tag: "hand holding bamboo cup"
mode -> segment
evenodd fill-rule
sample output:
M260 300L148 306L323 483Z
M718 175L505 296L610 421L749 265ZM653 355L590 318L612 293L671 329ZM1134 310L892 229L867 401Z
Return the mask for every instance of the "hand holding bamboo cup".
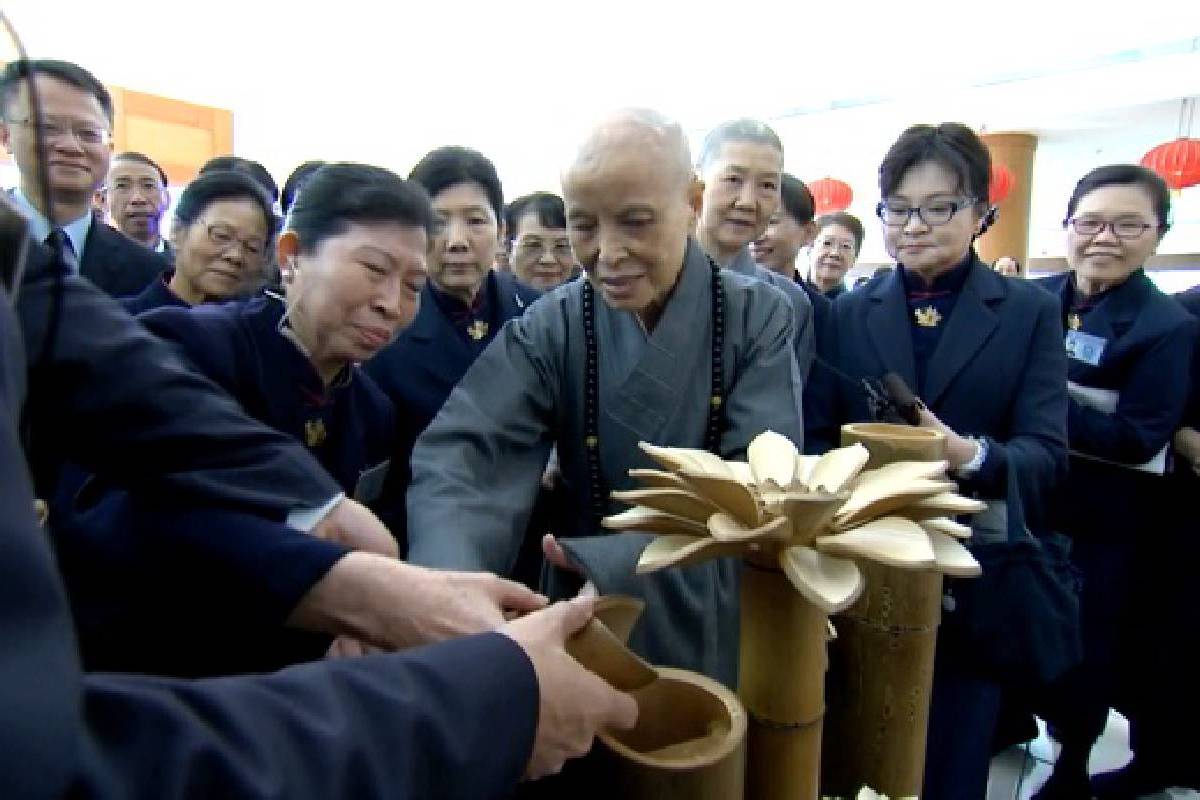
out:
M630 692L638 705L638 723L630 731L602 731L599 735L601 764L599 774L605 775L607 795L635 800L741 800L745 781L746 712L736 695L715 681L699 674L677 669L651 667L624 646L645 604L629 597L609 596L598 600L593 620L566 643L567 652L618 690Z

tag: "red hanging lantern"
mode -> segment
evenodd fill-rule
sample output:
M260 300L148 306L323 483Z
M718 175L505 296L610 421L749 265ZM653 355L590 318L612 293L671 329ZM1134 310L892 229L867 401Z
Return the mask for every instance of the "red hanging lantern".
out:
M1141 160L1141 165L1152 170L1162 177L1171 189L1178 190L1200 184L1200 139L1182 137L1155 147L1145 154Z
M1009 195L1015 184L1015 176L1008 167L1000 163L993 161L991 167L989 195L989 203L994 206L999 204Z
M815 212L818 216L833 212L843 211L850 206L853 199L853 193L851 187L845 182L831 178L823 178L807 185L814 199L815 205Z

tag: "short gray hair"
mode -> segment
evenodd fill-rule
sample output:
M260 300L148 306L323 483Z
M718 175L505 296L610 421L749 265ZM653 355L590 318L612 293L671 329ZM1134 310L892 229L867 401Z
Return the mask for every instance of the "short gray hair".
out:
M702 144L696 166L701 173L715 160L724 145L730 142L747 142L757 144L770 145L783 154L784 150L782 141L771 127L757 119L743 118L722 123L708 133Z

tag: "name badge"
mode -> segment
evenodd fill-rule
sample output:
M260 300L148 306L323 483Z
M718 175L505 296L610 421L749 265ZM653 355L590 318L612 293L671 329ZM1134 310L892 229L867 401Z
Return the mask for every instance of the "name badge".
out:
M1069 357L1093 366L1098 365L1107 343L1105 339L1085 332L1072 330L1067 332L1065 342L1066 350Z

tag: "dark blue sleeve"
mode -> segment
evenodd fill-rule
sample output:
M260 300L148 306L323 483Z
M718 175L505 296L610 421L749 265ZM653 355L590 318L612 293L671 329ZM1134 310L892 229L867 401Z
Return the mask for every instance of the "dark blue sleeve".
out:
M835 405L838 377L830 370L836 358L836 328L833 318L833 304L827 297L804 288L812 305L815 345L815 357L804 388L803 405L805 433L804 452L811 455L822 454L838 443Z
M1191 386L1192 353L1196 337L1196 320L1187 319L1172 328L1137 356L1120 391L1115 413L1107 414L1070 400L1068 422L1071 449L1121 463L1140 464L1149 460L1169 442L1180 425Z
M538 717L539 695L533 666L515 643L500 634L484 634L403 653L305 665L273 675L188 682L129 676L84 676L80 672L65 595L44 535L33 518L33 496L15 430L23 384L20 345L7 303L0 304L0 498L0 717L0 786L5 797L39 800L68 796L98 798L364 798L496 798L508 795L528 761Z
M1015 393L1016 402L1011 413L1007 438L1002 441L988 436L988 455L978 472L963 484L965 488L983 497L1008 497L1008 476L1017 474L1021 482L1021 496L1030 517L1036 519L1046 500L1045 494L1065 476L1068 464L1066 418L1066 354L1062 343L1058 299L1046 292L1027 292L1028 313L1032 316L1033 329L1020 386Z
M516 643L493 632L400 653L303 665L273 675L186 682L115 676L89 676L85 682L83 762L74 788L80 796L180 798L401 798L482 800L507 797L518 782L531 753L538 715L538 687L532 665Z
M1200 340L1194 345L1191 369L1191 377L1188 401L1184 413L1183 424L1193 428L1200 428ZM1200 319L1200 285L1174 296L1192 317Z
M238 333L235 319L229 311L233 306L200 306L193 308L169 307L154 308L137 316L146 328L159 337L176 345L190 363L236 398L239 393L239 371Z
M170 347L133 320L120 306L84 280L69 275L57 283L46 265L28 270L17 302L30 371L29 427L43 487L51 487L64 460L71 460L118 486L175 492L185 499L280 517L294 509L320 507L341 490L297 442L248 418L231 398L183 362ZM51 348L47 346L50 319L59 319Z

